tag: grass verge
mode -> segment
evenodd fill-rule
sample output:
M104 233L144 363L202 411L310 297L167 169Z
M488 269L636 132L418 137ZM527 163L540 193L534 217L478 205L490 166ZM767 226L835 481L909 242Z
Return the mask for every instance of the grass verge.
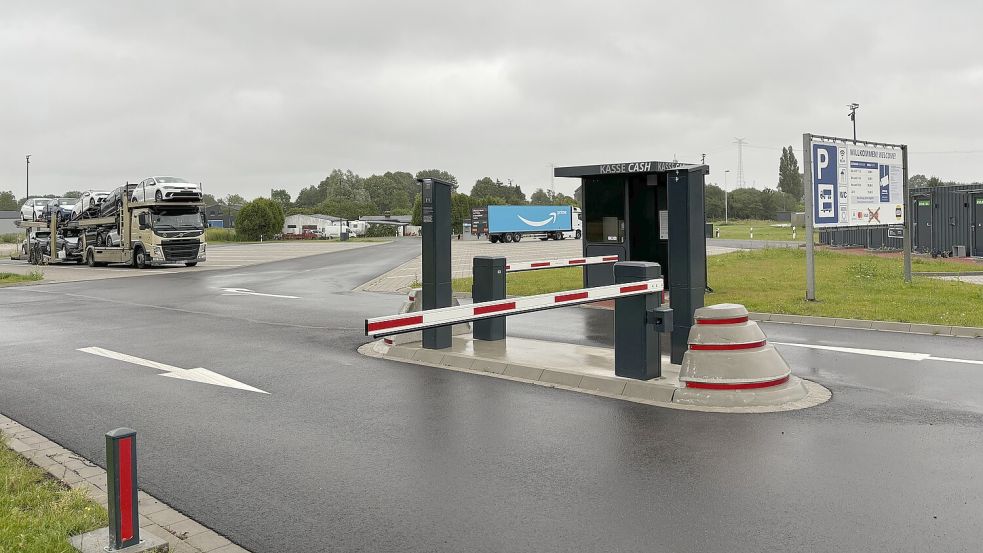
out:
M69 489L15 452L7 448L5 443L0 438L0 552L26 551L35 552L69 552L75 550L68 544L68 537L108 525L106 511L99 505L89 500L82 489Z
M911 284L903 283L901 258L849 254L821 250L816 252L817 302L805 302L805 256L803 251L791 249L763 249L708 257L709 282L715 293L706 294L706 304L741 303L751 311L816 316L963 326L983 327L983 286L916 276ZM525 295L581 288L581 268L564 268L509 274L507 283L509 295ZM981 267L959 262L915 258L913 262L913 271L973 271ZM453 280L454 291L470 292L471 278Z
M43 272L35 270L27 274L21 274L6 272L0 272L0 287L25 282L39 281L43 279Z

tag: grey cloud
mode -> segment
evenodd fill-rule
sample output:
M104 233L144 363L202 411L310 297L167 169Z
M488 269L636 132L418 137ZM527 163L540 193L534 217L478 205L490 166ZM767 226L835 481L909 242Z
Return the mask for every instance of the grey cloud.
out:
M975 27L983 14L979 2L823 2L502 2L491 4L460 2L63 2L9 4L0 23L0 152L0 188L23 192L23 154L32 153L32 190L43 192L98 186L157 173L173 173L204 182L209 192L253 196L284 185L293 193L339 167L363 173L444 167L467 185L484 175L513 179L528 191L549 184L549 163L572 164L645 158L696 160L705 152L716 182L726 169L736 170L735 136L747 137L746 182L774 186L780 146L800 144L802 132L848 135L845 103L860 101L860 137L911 144L912 171L961 180L983 180L978 169L983 154L920 154L928 151L983 150L977 131L983 121L979 99L983 97L983 41ZM558 178L558 189L570 192L575 184Z

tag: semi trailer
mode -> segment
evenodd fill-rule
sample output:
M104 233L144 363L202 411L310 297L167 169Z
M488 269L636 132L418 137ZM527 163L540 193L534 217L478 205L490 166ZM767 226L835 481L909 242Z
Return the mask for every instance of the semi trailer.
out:
M115 199L115 209L105 210L67 222L60 222L55 218L48 222L20 222L20 226L27 230L28 237L25 243L29 260L33 263L50 263L71 261L87 263L90 267L103 266L111 263L131 265L140 268L169 264L183 264L192 267L205 260L206 241L204 237L205 221L202 201L132 201L128 184ZM50 240L37 240L34 236L44 228L49 235L57 237L55 254L51 252Z
M567 205L491 205L484 208L472 209L471 233L477 236L485 235L492 242L519 242L523 237L537 238L541 240L573 238L580 239L582 235L582 214L579 208Z

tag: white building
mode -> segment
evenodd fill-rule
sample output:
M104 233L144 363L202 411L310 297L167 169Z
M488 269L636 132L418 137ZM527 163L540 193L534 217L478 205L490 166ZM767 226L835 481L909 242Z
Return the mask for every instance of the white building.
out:
M332 216L320 214L309 215L299 214L287 216L284 223L283 234L302 234L305 232L312 232L325 237L337 237L339 236L342 223L340 218ZM357 230L346 224L345 227L350 234L359 234Z

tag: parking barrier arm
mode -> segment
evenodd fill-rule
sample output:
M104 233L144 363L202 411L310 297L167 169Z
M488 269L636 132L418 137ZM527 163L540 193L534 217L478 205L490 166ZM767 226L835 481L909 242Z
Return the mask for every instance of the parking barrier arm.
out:
M583 289L490 301L403 314L365 319L365 336L380 337L429 328L445 326L493 317L512 315L599 301L654 293L664 291L664 282L662 278L623 284L617 284Z

